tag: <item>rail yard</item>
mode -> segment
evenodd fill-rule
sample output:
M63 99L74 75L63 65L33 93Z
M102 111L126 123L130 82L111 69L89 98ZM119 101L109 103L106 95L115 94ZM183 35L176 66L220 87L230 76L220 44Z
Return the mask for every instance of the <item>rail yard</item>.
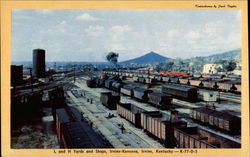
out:
M12 90L12 116L17 118L12 118L13 123L12 136L12 147L16 148L20 147L20 139L24 138L20 132L20 137L15 131L19 127L16 123L19 116L41 110L47 114L40 116L44 119L49 118L51 123L43 123L42 126L46 125L41 132L41 141L46 140L51 142L38 147L45 148L153 148L241 148L241 107L240 78L226 76L218 78L218 76L193 76L182 73L166 73L148 72L135 70L105 71L86 71L80 70L60 73L51 75L54 80L46 83L39 82L31 87L17 87ZM21 105L25 105L25 110L20 108Z

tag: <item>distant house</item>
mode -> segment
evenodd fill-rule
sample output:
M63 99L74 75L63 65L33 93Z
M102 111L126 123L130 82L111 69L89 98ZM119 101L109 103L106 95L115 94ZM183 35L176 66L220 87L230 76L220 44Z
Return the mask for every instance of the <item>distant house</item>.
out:
M217 69L220 68L222 68L222 65L220 64L205 64L203 67L203 73L208 74L214 74L218 73Z

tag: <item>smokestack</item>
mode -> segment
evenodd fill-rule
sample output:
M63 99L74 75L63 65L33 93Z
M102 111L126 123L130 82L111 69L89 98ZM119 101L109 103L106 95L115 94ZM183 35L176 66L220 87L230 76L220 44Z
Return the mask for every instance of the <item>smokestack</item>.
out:
M45 78L45 50L41 49L34 49L33 52L33 68L32 70L34 77L41 78Z

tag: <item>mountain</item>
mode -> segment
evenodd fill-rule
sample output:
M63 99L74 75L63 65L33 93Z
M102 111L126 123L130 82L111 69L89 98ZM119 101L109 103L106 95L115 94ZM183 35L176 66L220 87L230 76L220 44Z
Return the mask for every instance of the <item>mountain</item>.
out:
M133 63L140 64L150 64L162 62L167 60L171 58L169 58L165 57L158 54L154 52L150 52L140 57L135 58L130 60L127 60L120 63L125 64L129 64Z
M206 59L210 60L221 59L231 59L240 60L241 58L241 49L237 49L233 50L217 54L208 56L196 57L194 58L201 59Z

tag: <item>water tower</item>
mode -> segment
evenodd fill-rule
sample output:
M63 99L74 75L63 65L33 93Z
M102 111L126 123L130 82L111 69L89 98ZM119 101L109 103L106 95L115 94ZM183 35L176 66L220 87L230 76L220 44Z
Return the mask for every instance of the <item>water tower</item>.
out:
M33 67L32 72L34 77L41 78L45 78L45 50L41 49L34 49L33 52Z

